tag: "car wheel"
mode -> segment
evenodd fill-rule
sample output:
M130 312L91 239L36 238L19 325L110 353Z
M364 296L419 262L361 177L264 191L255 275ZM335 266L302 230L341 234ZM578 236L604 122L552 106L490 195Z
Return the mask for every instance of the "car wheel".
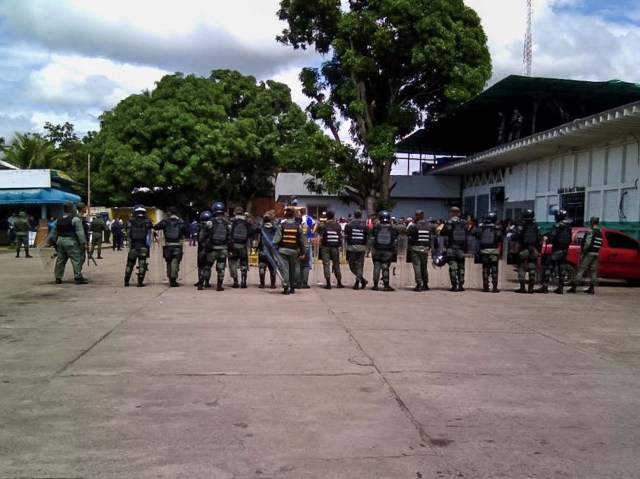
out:
M572 265L568 264L564 264L560 266L559 275L559 279L561 284L565 286L569 286L573 285L575 278L576 270Z

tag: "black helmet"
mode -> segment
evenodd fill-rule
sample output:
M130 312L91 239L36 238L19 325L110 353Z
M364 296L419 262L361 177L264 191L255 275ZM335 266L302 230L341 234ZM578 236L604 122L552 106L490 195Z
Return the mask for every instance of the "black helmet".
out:
M381 223L389 223L391 218L391 216L390 212L386 210L383 210L379 212L378 217Z
M527 209L522 212L522 218L525 220L533 220L535 217L534 211L530 209Z
M206 210L207 211L203 211L200 215L200 220L203 221L207 221L211 220L213 215L212 214L210 211Z
M555 219L557 222L565 220L567 216L567 212L565 210L559 209L560 210L556 210L554 214Z
M446 258L444 254L445 253L440 252L433 255L432 260L433 264L438 267L443 267L446 263Z
M497 220L497 215L495 212L491 212L487 214L485 218L485 222L488 223L495 224Z
M212 205L213 214L223 214L225 211L225 207L224 203L220 202L214 202Z

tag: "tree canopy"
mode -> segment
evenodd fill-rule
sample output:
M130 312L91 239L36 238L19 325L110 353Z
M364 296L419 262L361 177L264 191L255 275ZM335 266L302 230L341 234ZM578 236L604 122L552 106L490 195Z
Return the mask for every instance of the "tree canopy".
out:
M129 201L132 190L139 189L161 192L155 199L159 207L171 204L203 204L215 199L238 202L246 206L255 196L272 192L274 174L288 164L294 166L298 158L308 158L311 162L324 151L313 147L314 143L322 143L322 132L291 99L289 86L273 81L257 82L255 78L228 70L214 70L208 78L177 73L163 77L153 90L130 96L100 117L101 129L94 138L91 148L96 158L94 187L106 194L113 203ZM316 141L304 142L300 138L316 138Z
M300 75L304 93L312 100L307 110L313 118L326 126L337 143L341 142L339 134L340 120L349 120L351 137L358 150L358 158L343 158L335 163L350 186L350 195L369 211L389 205L389 178L395 158L395 143L412 132L426 120L432 120L479 93L491 76L491 63L486 38L477 14L460 0L349 0L345 6L340 0L281 0L278 16L289 25L277 39L295 49L312 47L320 53L331 57L318 68L304 68ZM311 172L322 174L332 170L321 166L317 172L314 165L308 165Z

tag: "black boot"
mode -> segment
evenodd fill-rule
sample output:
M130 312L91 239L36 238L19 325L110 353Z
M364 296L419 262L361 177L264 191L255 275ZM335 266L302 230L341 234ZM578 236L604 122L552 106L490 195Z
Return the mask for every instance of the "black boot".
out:
M224 289L222 285L223 281L223 279L219 279L218 278L217 283L216 291L224 291Z
M199 281L197 284L197 290L201 291L202 289L203 291L203 285L202 281Z
M277 275L274 274L270 275L270 289L276 289L276 276Z
M488 281L483 281L483 287L482 291L485 292L490 292L489 285Z
M144 277L139 275L138 278L137 283L137 287L143 287L144 285Z
M363 291L368 283L368 281L366 279L362 278L360 282L361 284L361 288Z
M567 290L567 293L576 293L577 291L577 286L578 285L574 284Z
M260 282L259 287L260 289L264 289L265 287L265 274L266 273L262 272L260 273L259 274Z
M499 293L500 291L497 286L498 285L494 283L493 285L492 292L493 293Z
M395 289L390 286L389 282L384 282L384 284L383 291L388 292L395 291Z
M169 286L172 287L178 287L179 285L176 278L169 278Z
M458 290L458 288L457 283L452 283L452 285L450 289L448 290L451 292L457 292Z
M460 282L458 287L458 291L460 292L464 292L465 291L465 287L464 289L463 285L465 283L461 282Z
M204 288L211 288L210 280L209 279L205 279L204 282Z
M564 286L560 285L554 290L554 293L562 295L563 293L564 295L563 287Z
M594 294L595 294L594 286L595 285L591 284L588 289L584 291L585 293L593 295Z
M282 294L286 295L290 295L290 291L289 287L284 287L284 290L283 288Z
M241 287L242 289L246 289L247 287L247 273L245 272L242 273L241 282Z
M236 289L240 287L239 283L238 282L237 278L235 278L234 277L233 282L232 288Z
M544 285L542 286L536 290L535 289L535 293L539 293L546 294L548 293L548 286Z
M130 286L130 273L129 275L125 274L124 281L124 286L126 287Z
M330 279L326 279L326 285L322 288L329 290L331 289L331 284Z
M428 283L425 282L422 287L422 291L429 291L430 287L429 289Z
M338 279L337 282L337 286L335 286L339 289L345 288L344 287L344 286L341 281L341 279Z
M533 294L534 292L534 280L530 280L528 284L528 291L527 289L528 294Z
M356 279L356 280L353 287L352 288L352 289L357 290L359 289L360 283L358 279Z
M422 290L422 283L417 283L415 287L414 286L413 291L417 292L421 292Z
M515 291L517 293L525 293L527 292L525 288L525 281L521 281L519 282L520 286L518 290L517 288Z

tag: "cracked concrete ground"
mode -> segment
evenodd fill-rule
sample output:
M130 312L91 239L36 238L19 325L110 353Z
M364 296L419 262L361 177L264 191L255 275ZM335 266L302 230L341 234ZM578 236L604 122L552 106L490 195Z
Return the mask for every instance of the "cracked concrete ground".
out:
M412 293L412 275L406 263L396 264L395 293L312 288L284 298L279 290L257 289L257 269L251 267L249 289L195 290L194 248L185 247L181 288L168 288L162 277L162 261L154 256L147 288L121 287L126 252L106 250L98 268L87 267L90 285L54 284L52 274L39 259L16 259L10 252L0 253L3 293L0 297L0 479L43 478L356 478L637 478L640 465L640 369L639 290L612 282L600 287L597 295L517 295L510 292L511 267L503 267L500 294L481 294L479 271L469 264L467 293L449 293L446 268L430 270L432 291ZM321 267L313 268L312 281L322 281Z

